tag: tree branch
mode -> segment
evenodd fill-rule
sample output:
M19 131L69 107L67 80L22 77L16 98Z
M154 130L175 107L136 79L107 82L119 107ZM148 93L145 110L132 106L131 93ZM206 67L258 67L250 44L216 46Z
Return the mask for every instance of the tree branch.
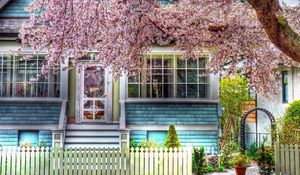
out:
M300 36L295 32L293 30L288 24L284 17L278 17L277 18L276 13L281 10L278 0L247 0L247 1L256 11L257 16L264 29L272 43L277 47L284 53L290 57L295 61L299 63L300 63Z

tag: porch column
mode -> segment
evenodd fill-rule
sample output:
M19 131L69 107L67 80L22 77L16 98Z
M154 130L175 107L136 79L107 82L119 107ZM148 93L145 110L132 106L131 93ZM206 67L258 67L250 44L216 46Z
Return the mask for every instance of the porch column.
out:
M120 130L122 130L126 129L126 123L125 108L126 92L126 76L124 72L120 78Z

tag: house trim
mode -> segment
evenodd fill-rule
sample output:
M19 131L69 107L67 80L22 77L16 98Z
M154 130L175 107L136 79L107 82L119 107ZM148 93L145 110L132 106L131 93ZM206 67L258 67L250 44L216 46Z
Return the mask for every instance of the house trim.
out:
M200 131L213 130L217 131L218 129L218 125L174 125L176 126L176 130L189 130ZM142 130L153 131L157 131L168 130L169 129L169 125L127 125L127 128L131 130Z
M56 130L58 126L57 124L45 125L27 125L21 124L23 125L0 125L1 130Z
M204 99L191 99L187 98L183 99L177 98L129 98L124 102L129 103L210 103L215 104L220 102L218 100Z

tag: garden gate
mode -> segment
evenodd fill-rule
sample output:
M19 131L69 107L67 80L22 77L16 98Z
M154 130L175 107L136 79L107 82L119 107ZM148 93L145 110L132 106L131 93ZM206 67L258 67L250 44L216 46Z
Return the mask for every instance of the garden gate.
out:
M249 115L253 112L256 111L256 114L258 110L259 111L264 112L268 117L270 121L271 125L271 130L273 131L275 128L275 120L273 115L267 110L263 108L254 108L245 113L241 119L240 134L240 144L242 149L244 150L246 149L245 138L245 132L246 120ZM276 136L271 133L272 137L272 145L275 142L276 138L275 138ZM256 117L257 119L257 116Z

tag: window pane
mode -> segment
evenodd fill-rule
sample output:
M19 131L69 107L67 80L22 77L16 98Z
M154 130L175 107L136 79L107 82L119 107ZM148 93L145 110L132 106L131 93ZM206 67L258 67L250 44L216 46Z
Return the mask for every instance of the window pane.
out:
M151 98L150 88L151 84L142 84L141 87L141 97L144 98Z
M206 64L206 58L199 58L199 63L198 67L201 68L205 68Z
M180 83L185 83L186 81L186 70L184 69L178 69L177 72L177 82Z
M175 56L177 57L177 68L186 68L186 61L181 59L179 56Z
M172 69L165 69L164 72L164 83L173 83L174 79L174 70Z
M207 77L207 75L205 70L199 70L199 76L198 74L199 78L199 83L201 84L206 83L207 79L206 81Z
M37 83L38 93L37 95L40 97L47 97L48 95L48 88L47 83Z
M177 98L186 98L186 85L184 84L177 84Z
M188 70L187 71L187 77L188 83L197 83L197 69L191 69L193 70L190 69Z
M35 83L29 83L31 84L27 84L27 90L26 97L36 97L37 93L36 94L37 88L37 84Z
M153 69L152 72L152 83L162 83L162 70L160 69Z
M105 76L104 69L98 69L98 68L94 66L92 67L87 67L84 72L84 94L88 97L95 98L104 96L105 90Z
M191 59L187 60L187 68L197 68L197 60L195 59Z
M139 93L137 92L139 92L138 87L140 85L136 84L129 84L128 87L128 97L131 98L139 97Z
M174 98L174 84L164 84L163 87L164 96L162 97L167 98Z
M29 60L27 60L27 68L30 69L37 69L37 64L38 64L36 56L35 58L33 58Z
M174 66L174 55L164 55L164 68L173 68Z
M14 77L16 82L24 82L25 80L25 69L23 68L21 69L16 69L14 75L16 76Z
M132 77L128 77L128 82L130 83L134 83L132 82L137 83L139 82L139 80L138 76L130 76Z
M11 55L6 55L8 56L4 56L3 59L3 64L4 68L12 68L13 66L13 56Z
M160 55L153 55L152 58L152 68L162 68L162 56Z
M187 87L187 98L198 98L198 89L197 84L188 84Z
M203 85L199 85L199 98L206 98L207 96L206 95L207 93L206 92L207 88L205 87L208 85L201 84Z
M162 98L162 84L152 84L152 97L155 98Z

